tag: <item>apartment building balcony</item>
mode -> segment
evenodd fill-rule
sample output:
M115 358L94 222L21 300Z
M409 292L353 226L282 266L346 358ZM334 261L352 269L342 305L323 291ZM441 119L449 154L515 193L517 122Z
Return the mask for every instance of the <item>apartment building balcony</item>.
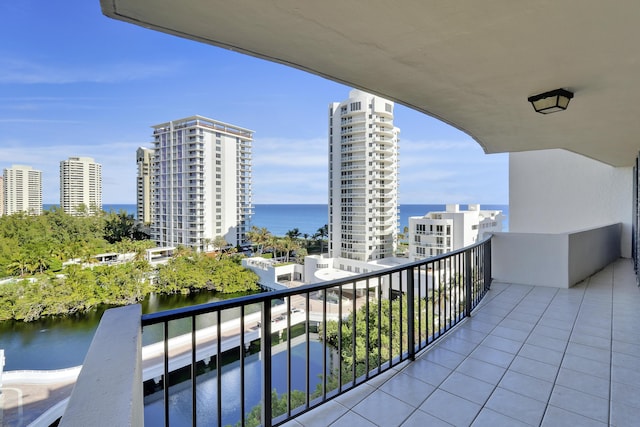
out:
M341 153L348 153L361 152L366 150L366 148L361 144L355 144L357 145L344 146L340 148ZM347 141L344 141L341 143L346 144L353 142L364 142L365 138L360 138L356 140L355 139Z
M366 131L366 127L364 126L350 126L346 128L342 128L340 134L343 135L348 135L356 133L362 133Z
M296 4L295 10L255 1L218 3L208 8L202 0L192 0L153 8L144 0L102 1L103 10L112 17L204 41L296 67L385 96L445 121L470 135L486 153L510 153L511 224L519 232L497 234L491 262L495 280L472 312L444 335L438 330L426 335L429 345L406 358L390 359L383 372L377 371L358 384L358 378L342 378L348 391L311 410L312 400L307 398L303 412L284 424L289 426L534 425L635 425L640 417L640 375L639 293L630 259L619 259L621 248L630 253L633 226L637 231L638 177L630 171L639 150L640 123L635 106L640 93L637 77L639 27L634 19L640 12L638 2L548 2L527 5L501 0L490 4L466 1L455 5L450 2L399 3L391 15L387 6L343 8L342 3L330 0L321 6ZM576 91L569 110L546 116L535 113L526 98L558 87ZM606 242L614 232L601 226L594 232L605 240L583 235L583 228L609 223L622 219L622 231L613 245ZM109 424L131 424L137 413L120 423L117 416L128 412L114 409ZM265 309L261 327L271 327L270 311ZM112 360L120 363L136 350L121 352ZM593 261L593 256L616 259L603 266ZM353 22L388 31L364 31ZM211 25L192 26L196 15ZM102 403L90 391L86 393L89 403ZM603 269L585 275L584 265ZM117 395L127 397L140 381ZM270 399L270 381L266 381L264 397ZM551 149L568 150L560 153L532 152ZM372 121L384 123L382 115L374 114ZM432 264L424 274L438 270L439 264ZM242 17L245 26L227 16ZM577 233L557 233L574 228ZM577 283L569 278L584 275ZM590 158L604 164L593 166ZM578 160L572 152L586 157Z
M432 309L449 319L437 332L422 331L416 335L416 354L405 354L359 378L345 378L344 392L327 394L332 398L324 403L312 402L288 415L274 419L274 424L281 422L290 427L326 425L400 426L423 425L582 425L634 425L640 410L637 400L640 335L636 326L640 320L640 297L632 260L619 259L570 288L514 284L494 280L489 286L488 276L475 276L478 280L473 301L458 295L453 287L446 308L426 305L427 312ZM426 276L440 269L439 261L434 259L417 268ZM330 284L345 292L353 287L356 280L344 280ZM391 278L401 270L397 269L357 277ZM310 318L312 311L309 300L301 317L291 317L287 324ZM66 416L70 423L79 409L74 402L75 394ZM463 313L467 308L457 308L464 300L475 306L466 318ZM309 296L308 292L282 292L288 306L294 293ZM438 257L448 265L465 264L459 259ZM126 420L128 413L113 412L111 420ZM124 316L116 319L117 328L127 329ZM487 252L479 252L467 259L486 259ZM215 402L199 403L213 406L203 411L215 415ZM343 307L346 316L353 304L347 299ZM145 325L153 323L150 319L164 314L145 316ZM412 291L424 297L426 288L417 288ZM125 354L119 354L117 363L131 358ZM128 317L135 325L140 314Z
M341 167L341 171L363 170L364 170L368 167L366 165L363 161L362 163L358 163L349 165L342 165ZM351 158L349 161L352 162Z
M353 124L364 123L366 122L366 118L361 114L359 115L343 116L341 119L341 125L349 124Z

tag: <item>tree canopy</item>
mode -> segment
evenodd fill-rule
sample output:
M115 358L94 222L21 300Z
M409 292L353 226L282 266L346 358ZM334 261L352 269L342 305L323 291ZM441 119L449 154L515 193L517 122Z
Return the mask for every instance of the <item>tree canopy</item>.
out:
M83 217L70 216L57 207L36 216L17 214L0 217L0 277L20 276L24 279L0 284L0 321L10 319L32 321L44 316L66 315L88 311L101 304L122 305L138 302L151 292L166 293L187 293L204 290L226 293L233 293L258 290L257 275L241 266L238 258L232 255L231 249L217 259L187 250L176 251L181 255L158 269L157 275L144 259L145 250L156 245L151 240L136 240L147 237L137 226L132 216L123 211ZM115 265L96 265L89 263L95 255L106 252L135 253L133 261ZM63 262L74 259L83 263L69 264L63 268Z

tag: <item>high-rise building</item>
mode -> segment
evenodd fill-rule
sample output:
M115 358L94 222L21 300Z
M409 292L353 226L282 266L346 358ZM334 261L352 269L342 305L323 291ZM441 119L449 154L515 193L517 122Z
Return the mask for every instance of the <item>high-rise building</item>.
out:
M349 93L349 98L341 103L332 103L329 108L329 256L364 261L371 261L394 256L397 245L398 221L398 137L400 130L393 125L394 102L354 89Z
M154 150L149 148L139 147L136 152L137 172L137 183L136 187L137 195L137 220L145 224L150 224L152 219L152 182L152 178L154 154Z
M4 215L4 191L5 193L4 186L4 177L2 176L0 176L0 216Z
M502 232L502 222L504 218L501 210L481 210L479 204L468 204L468 210L460 210L458 204L446 205L446 211L432 211L421 217L409 217L409 256L412 261L439 255L459 249L472 244L484 238L485 233Z
M14 165L9 168L4 169L3 189L4 195L4 214L9 215L19 212L25 212L31 215L40 215L42 212L42 172L38 170L34 170L31 166L18 165Z
M251 149L254 131L200 116L193 116L153 126L155 151L153 174L153 194L152 237L159 246L183 245L202 251L214 249L214 241L221 236L230 245L243 244L252 213L251 171Z
M85 157L69 157L69 159L60 162L60 206L67 214L74 215L85 215L96 214L102 210L102 182L101 165L95 162L93 158Z

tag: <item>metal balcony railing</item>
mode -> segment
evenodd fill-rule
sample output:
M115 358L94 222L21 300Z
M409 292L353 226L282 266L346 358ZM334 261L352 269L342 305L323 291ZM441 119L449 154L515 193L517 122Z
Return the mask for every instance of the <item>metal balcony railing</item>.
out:
M491 282L491 237L472 246L425 260L338 280L146 315L142 316L143 334L156 334L160 337L155 358L144 358L150 365L144 367L145 400L155 402L154 408L145 408L145 420L156 425L251 425L276 426L353 388L406 360L410 360L471 313L488 290ZM258 393L257 402L251 402L252 395Z

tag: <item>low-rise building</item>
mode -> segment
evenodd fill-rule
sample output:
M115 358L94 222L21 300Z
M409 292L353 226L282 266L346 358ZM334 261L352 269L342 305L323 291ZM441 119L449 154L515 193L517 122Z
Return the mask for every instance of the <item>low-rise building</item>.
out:
M438 255L468 246L483 238L485 234L502 230L502 224L504 217L501 210L481 210L479 204L468 204L468 210L461 210L458 204L446 205L446 210L430 212L421 217L409 217L409 258L414 261Z

